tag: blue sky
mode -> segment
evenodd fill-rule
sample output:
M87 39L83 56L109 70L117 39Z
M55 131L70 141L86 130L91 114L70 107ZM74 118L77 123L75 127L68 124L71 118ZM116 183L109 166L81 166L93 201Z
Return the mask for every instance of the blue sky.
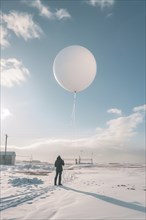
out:
M56 156L60 153L64 158L71 157L77 157L83 151L82 156L88 157L93 153L95 162L132 162L144 161L145 143L145 134L144 119L146 106L145 103L145 1L130 1L102 0L74 1L70 0L62 1L49 0L19 1L1 0L1 7L1 110L2 124L1 143L3 148L6 134L8 134L8 149L17 151L17 155L28 156L33 155L33 159L38 159L46 161L53 161ZM60 50L71 45L80 45L89 49L93 54L97 63L97 71L95 79L91 85L83 91L77 94L76 105L76 126L71 126L71 118L73 103L73 94L63 89L56 81L53 74L53 63L56 56Z

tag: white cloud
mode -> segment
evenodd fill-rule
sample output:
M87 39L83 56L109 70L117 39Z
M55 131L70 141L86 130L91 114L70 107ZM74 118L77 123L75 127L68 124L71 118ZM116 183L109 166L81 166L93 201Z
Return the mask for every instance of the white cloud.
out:
M97 148L98 149L103 149L107 148L111 149L115 148L120 149L124 147L137 133L138 135L138 128L139 124L143 123L144 119L143 114L139 112L138 112L128 115L130 116L119 117L115 119L107 121L105 128L96 127L96 134L92 136L88 137L73 139L56 139L58 138L51 139L40 139L31 144L26 146L20 147L15 146L16 149L31 149L43 147L51 147L51 149L62 148L60 149L67 148L73 148L77 149L78 148L93 149Z
M38 0L34 1L26 2L26 3L31 5L33 7L38 9L40 15L46 17L50 19L54 17L53 13L51 12L50 8L43 5L40 0Z
M109 113L114 113L118 115L122 115L122 111L116 108L113 108L106 111Z
M91 152L94 152L94 158L99 162L103 162L102 161L106 162L111 161L121 162L126 161L138 161L142 162L144 159L144 135L140 142L139 141L135 142L135 136L138 137L138 126L142 123L144 123L144 117L143 112L139 111L140 112L134 112L127 116L121 117L106 122L105 128L98 127L95 134L89 137L77 138L56 138L52 139L46 138L35 140L29 144L21 146L22 145L9 145L9 148L15 150L20 155L33 155L33 158L41 159L46 161L51 160L52 162L58 153L64 157L76 158L79 155L81 150L83 150L83 156L90 158ZM4 146L1 147L4 148Z
M60 146L64 147L68 146L72 147L76 147L80 145L83 145L84 147L85 142L89 139L87 138L88 139L85 138L81 139L43 139L38 141L38 140L31 144L26 146L21 147L15 146L12 147L16 149L22 149L20 150L27 149L33 149L38 148L44 146L53 146L51 147Z
M66 18L70 18L71 16L67 10L65 9L61 9L57 10L55 14L58 19L60 20Z
M114 14L110 13L105 16L108 18L109 18Z
M22 82L26 81L26 76L29 75L29 72L27 68L25 68L21 61L18 60L14 58L10 59L1 59L1 82L2 86L9 87L11 87L15 85L16 84L20 85Z
M87 3L95 7L98 6L101 8L110 7L114 5L115 1L116 0L88 0Z
M141 111L146 111L146 105L142 105L142 106L135 107L133 110L134 112Z
M34 23L32 15L26 13L22 13L14 11L13 11L8 14L3 14L2 17L2 21L6 24L7 28L8 29L12 31L19 37L21 37L25 39L26 40L34 38L40 38L40 36L42 33L42 31L40 27L35 23Z
M136 129L141 122L142 124L143 119L143 115L139 113L134 113L128 116L123 117L119 117L119 118L108 121L107 124L108 128L106 129L105 129L104 133L108 139L113 140L117 140L121 141L125 139L129 138L135 135L136 133Z
M39 0L35 0L37 1L24 1L27 5L32 7L38 9L40 16L45 17L49 19L58 19L60 20L66 18L70 18L71 16L67 10L65 9L56 9L56 12L53 12L50 8L50 7L43 5L41 1Z
M7 117L12 116L12 114L9 109L2 109L1 114L1 120L5 120Z
M1 44L2 48L5 48L9 46L8 37L8 32L6 28L1 25L0 28L0 46Z

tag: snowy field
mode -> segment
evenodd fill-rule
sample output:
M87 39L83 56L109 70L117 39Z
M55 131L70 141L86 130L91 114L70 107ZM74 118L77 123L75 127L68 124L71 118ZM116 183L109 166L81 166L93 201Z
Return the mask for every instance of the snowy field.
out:
M91 220L101 220L105 219L114 220L142 220L146 219L146 201L145 196L146 192L145 171L145 165L124 164L126 165L115 164L79 165L65 166L64 169L62 182L63 186L53 186L55 171L50 165L42 166L40 165L29 168L21 163L14 166L1 166L0 186L1 190L1 201L0 205L1 215L1 220L21 220L25 219L30 220L36 219L41 220Z

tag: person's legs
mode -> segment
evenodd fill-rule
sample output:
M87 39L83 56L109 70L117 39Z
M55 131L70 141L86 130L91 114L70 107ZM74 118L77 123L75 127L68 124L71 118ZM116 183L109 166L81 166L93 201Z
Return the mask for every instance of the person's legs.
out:
M59 173L59 185L62 185L61 182L62 171L60 172Z
M57 170L56 173L54 180L54 185L58 185L55 183L57 182L57 178L59 173Z

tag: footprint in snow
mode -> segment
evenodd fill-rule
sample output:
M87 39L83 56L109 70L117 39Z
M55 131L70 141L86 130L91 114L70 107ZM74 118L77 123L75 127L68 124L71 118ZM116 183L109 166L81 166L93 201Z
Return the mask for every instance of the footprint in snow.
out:
M27 202L27 204L32 204L32 202Z
M44 197L40 197L40 199L45 199L46 197L45 195Z

